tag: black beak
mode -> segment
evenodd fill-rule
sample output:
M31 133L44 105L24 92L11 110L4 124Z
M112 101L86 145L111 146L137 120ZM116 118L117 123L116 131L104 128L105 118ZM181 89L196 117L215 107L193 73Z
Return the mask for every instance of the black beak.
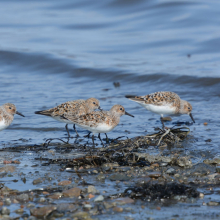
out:
M16 110L16 114L21 115L19 116L25 117L25 116L17 111Z
M191 113L189 115L194 123L195 123L195 121Z
M103 110L99 105L98 109L101 111Z
M134 117L134 116L125 111L125 115L127 115L133 117Z

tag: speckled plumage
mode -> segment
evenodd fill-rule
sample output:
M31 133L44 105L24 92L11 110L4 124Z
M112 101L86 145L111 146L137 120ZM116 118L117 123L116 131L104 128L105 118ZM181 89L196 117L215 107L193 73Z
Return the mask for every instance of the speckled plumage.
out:
M0 107L0 131L6 129L12 122L14 118L14 114L16 114L20 115L24 117L24 115L23 115L17 111L16 112L16 108L15 105L10 103L7 103L1 106Z
M90 98L86 100L81 99L72 101L65 102L53 108L46 110L40 111L36 111L35 114L39 114L52 117L54 119L67 124L74 124L74 123L70 121L65 119L64 117L68 117L68 115L73 115L77 118L81 116L82 115L89 113L101 107L100 106L99 100L98 100L94 98ZM66 128L69 136L69 132L66 124ZM77 131L75 130L77 134L78 135Z
M125 111L124 107L120 105L115 105L108 111L100 111L96 112L94 111L90 113L83 115L79 117L75 117L74 115L63 116L67 119L80 127L85 129L88 130L94 134L95 133L106 133L112 130L117 126L120 121L120 117L125 114L134 117Z
M148 110L161 115L162 118L164 114L167 115L189 114L193 121L195 121L194 120L191 113L192 109L192 107L190 103L184 100L180 99L180 98L176 93L167 91L161 91L163 92L158 92L152 93L148 95L142 96L134 96L130 95L124 96L127 98L138 103L144 107Z

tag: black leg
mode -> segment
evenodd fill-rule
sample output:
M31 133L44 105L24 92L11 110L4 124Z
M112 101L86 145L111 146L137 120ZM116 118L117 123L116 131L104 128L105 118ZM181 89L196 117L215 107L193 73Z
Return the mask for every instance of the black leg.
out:
M109 141L107 134L108 133L105 133L106 137L106 142L110 142Z
M79 136L79 135L75 127L75 123L73 126L73 127L77 135L78 138Z
M104 145L100 136L100 132L98 136L98 137L100 140L103 146L104 146Z
M163 130L165 127L163 119L163 117L160 117L160 118L162 125Z
M90 138L90 136L91 132L88 133L88 134L83 137L87 137Z
M68 128L68 124L67 123L65 127L68 134L68 138L70 138L70 136Z
M94 138L94 134L92 135L93 147L95 147Z

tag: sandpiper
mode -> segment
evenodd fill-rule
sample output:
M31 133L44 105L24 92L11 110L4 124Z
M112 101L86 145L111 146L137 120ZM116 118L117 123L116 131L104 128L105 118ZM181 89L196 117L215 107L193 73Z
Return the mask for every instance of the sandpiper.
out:
M77 118L81 116L82 115L87 114L97 109L100 109L101 111L99 100L98 100L95 98L88 98L90 99L84 100L82 99L70 101L63 103L53 108L46 110L40 111L36 111L35 114L39 114L52 117L54 119L61 122L66 123L65 129L66 128L68 135L68 139L70 136L68 128L68 124L74 124L73 127L78 137L79 135L75 127L75 123L70 121L70 120L65 119L66 116L67 118L69 114Z
M25 117L25 116L17 111L15 105L10 103L7 103L1 106L0 107L0 131L6 129L12 122L14 118L14 115L17 114L23 117Z
M123 115L128 115L132 117L134 117L134 116L125 111L124 107L120 105L115 105L108 111L94 111L90 113L76 117L73 115L64 116L65 119L67 119L73 123L84 129L88 130L93 133L92 139L93 141L93 146L94 144L94 136L95 132L100 134L98 136L103 145L102 139L101 141L100 133L105 133L109 132L115 128L118 125L120 121L120 117Z
M156 92L148 95L142 96L126 95L125 97L129 99L138 103L148 110L158 114L162 117L160 118L163 126L164 127L163 119L163 115L173 115L188 114L191 118L194 123L195 123L191 111L192 111L192 107L190 103L184 100L180 99L180 98L176 93L167 91L164 91L160 92Z

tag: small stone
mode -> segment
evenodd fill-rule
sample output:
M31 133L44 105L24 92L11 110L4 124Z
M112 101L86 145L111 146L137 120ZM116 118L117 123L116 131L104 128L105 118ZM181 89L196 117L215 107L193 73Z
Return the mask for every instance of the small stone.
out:
M175 169L171 168L170 168L165 172L170 175L174 175L175 173Z
M97 170L93 170L92 173L94 174L98 174L99 172Z
M134 203L134 200L128 197L121 197L123 198L119 198L115 200L116 203L120 205L129 204Z
M40 197L38 201L40 203L42 203L46 201L47 200L43 197Z
M18 195L16 198L17 200L21 202L25 202L29 201L29 195L27 194L20 194L22 195Z
M202 193L200 193L199 196L202 200L204 198L204 194Z
M10 210L8 208L4 207L2 207L1 212L2 215L10 215Z
M48 198L55 199L60 199L61 198L63 194L58 192L56 193L55 193L51 195L48 196Z
M204 122L204 125L207 126L209 124L206 122Z
M11 205L11 201L10 198L6 198L5 201L5 205L10 206Z
M43 206L45 207L41 207L35 208L30 210L31 214L32 215L37 217L38 218L44 218L48 216L51 212L57 209L55 206Z
M72 218L83 219L88 219L89 218L89 214L86 212L78 212L76 213L71 216Z
M100 202L104 200L104 197L101 195L97 196L94 200L94 202Z
M89 194L88 197L90 199L95 197L95 195L91 194Z
M211 201L206 204L209 206L216 206L220 205L220 203L218 202Z
M118 212L123 212L123 208L121 207L117 207L117 206L113 208L113 211Z
M16 168L17 167L10 165L8 165L0 168L0 172L15 172Z
M92 209L92 205L90 204L85 204L83 208L84 210L88 211Z
M105 209L109 209L115 206L115 203L105 202L103 202L103 206L104 204Z
M96 194L100 192L94 187L96 186L90 185L89 184L87 191L89 192L87 193Z
M33 180L32 184L33 182L33 185L36 185L42 183L44 181L40 178Z
M104 182L105 180L105 175L104 174L100 174L95 178L99 181L100 181Z
M78 210L80 208L78 206L74 204L65 203L61 203L57 205L57 211L60 212L64 212L72 210L70 211L73 212L74 212Z
M80 196L81 192L81 189L76 187L74 188L72 188L68 190L63 191L63 196L68 197L76 197Z
M20 209L15 210L16 213L19 214L23 213L24 211L24 209L22 208Z
M161 172L151 172L150 174L149 172L149 177L152 178L159 178L161 176Z
M72 182L68 180L66 180L59 182L58 185L61 186L65 186L71 184Z

